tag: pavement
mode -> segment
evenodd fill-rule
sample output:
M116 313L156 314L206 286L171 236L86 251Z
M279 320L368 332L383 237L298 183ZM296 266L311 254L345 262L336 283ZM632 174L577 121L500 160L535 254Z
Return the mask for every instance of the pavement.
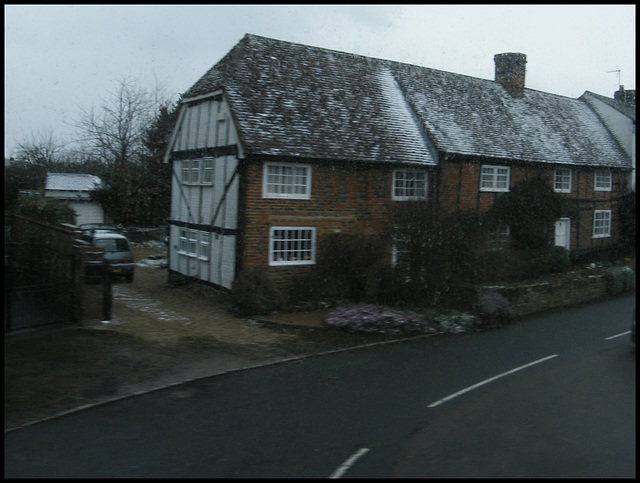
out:
M314 312L274 315L260 320L235 317L227 299L198 284L173 286L168 283L166 269L138 266L134 283L116 282L113 287L112 319L84 326L65 324L5 335L5 432L102 404L177 385L192 380L323 354L393 341L404 338L372 334L355 334L322 328L323 312Z

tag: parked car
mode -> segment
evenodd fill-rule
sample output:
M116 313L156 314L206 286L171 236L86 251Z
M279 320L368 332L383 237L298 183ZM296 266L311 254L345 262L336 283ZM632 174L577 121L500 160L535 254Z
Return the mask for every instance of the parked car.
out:
M124 276L127 282L132 282L134 279L134 268L135 270L134 258L130 243L125 236L116 232L107 230L92 230L91 245L103 247L105 251L104 258L109 265L110 273L115 275Z
M78 225L82 231L82 237L90 241L93 232L97 230L109 231L116 232L120 232L120 229L116 226L111 224L99 223L92 223L88 224L84 224Z

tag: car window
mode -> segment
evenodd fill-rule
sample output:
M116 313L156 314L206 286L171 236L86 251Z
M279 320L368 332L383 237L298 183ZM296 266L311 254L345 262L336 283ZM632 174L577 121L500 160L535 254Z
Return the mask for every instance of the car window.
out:
M129 251L127 240L121 239L102 238L95 240L95 245L100 246L104 248L106 252L116 252Z

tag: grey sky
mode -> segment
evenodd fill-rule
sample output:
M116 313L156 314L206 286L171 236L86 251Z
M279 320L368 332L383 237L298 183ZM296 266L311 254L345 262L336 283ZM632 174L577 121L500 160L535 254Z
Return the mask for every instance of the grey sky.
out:
M68 125L78 118L80 109L99 105L118 80L126 76L152 90L157 83L175 97L189 88L247 33L368 56L394 60L487 79L494 77L493 54L504 52L522 52L528 56L526 87L571 97L578 97L587 90L610 97L618 87L618 75L607 71L621 69L621 85L635 90L635 9L633 5L500 6L346 6L338 5L316 6L261 5L221 6L125 6L49 6L5 5L5 156L11 155L17 143L30 138L35 133L52 133L59 142L73 141L75 131Z

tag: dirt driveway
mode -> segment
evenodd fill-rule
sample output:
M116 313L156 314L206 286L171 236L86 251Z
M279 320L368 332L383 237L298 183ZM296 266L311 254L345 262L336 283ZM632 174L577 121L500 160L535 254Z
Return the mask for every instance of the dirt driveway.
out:
M187 380L304 356L384 341L383 336L349 334L318 328L263 323L234 317L226 302L192 284L175 287L167 284L167 269L138 266L134 283L116 282L113 287L113 314L111 323L86 327L68 326L43 329L34 332L5 336L5 431L77 408L167 386Z

